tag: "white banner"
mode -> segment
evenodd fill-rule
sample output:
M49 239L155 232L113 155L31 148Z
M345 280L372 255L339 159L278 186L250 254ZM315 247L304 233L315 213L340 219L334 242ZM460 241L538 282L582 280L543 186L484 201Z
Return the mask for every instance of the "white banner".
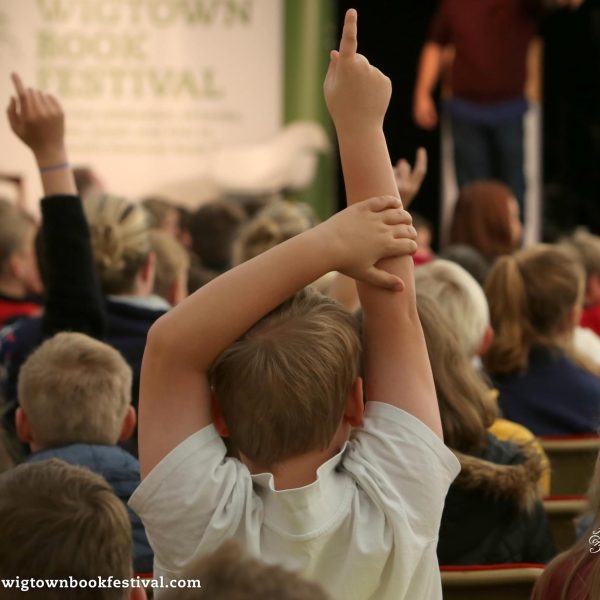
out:
M112 192L135 198L187 179L202 177L208 156L218 147L262 140L273 135L281 127L283 75L283 0L0 0L0 101L5 108L12 92L9 73L17 70L26 81L58 96L67 114L67 141L71 163L92 165ZM33 209L41 192L31 155L9 130L5 117L0 120L1 157L0 172L25 176L28 205Z

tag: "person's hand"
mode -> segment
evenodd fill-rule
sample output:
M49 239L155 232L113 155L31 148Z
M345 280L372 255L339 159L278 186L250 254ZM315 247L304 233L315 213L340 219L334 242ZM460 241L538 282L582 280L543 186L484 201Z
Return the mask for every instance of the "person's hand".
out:
M346 12L339 51L332 51L329 67L324 83L324 95L329 112L337 128L352 128L355 132L358 128L375 126L381 127L391 96L391 82L381 71L370 65L365 57L357 53L357 10L351 9Z
M336 270L350 277L376 286L399 290L405 287L400 278L376 267L376 263L383 258L415 254L417 249L416 240L416 231L412 225L412 218L403 208L399 198L392 196L383 196L369 199L352 205L318 226L328 241L328 246L332 252Z
M424 147L419 147L417 153L413 169L405 159L400 159L396 164L394 168L394 172L403 207L408 208L414 198L419 191L427 171L427 153Z
M438 116L434 100L429 93L416 93L414 100L413 114L416 124L421 128L429 130L434 128L438 122Z
M65 160L64 137L64 113L58 101L51 95L32 88L26 88L18 75L13 73L11 77L16 91L16 97L12 95L7 111L8 120L13 131L33 152L38 162L42 166L55 164Z

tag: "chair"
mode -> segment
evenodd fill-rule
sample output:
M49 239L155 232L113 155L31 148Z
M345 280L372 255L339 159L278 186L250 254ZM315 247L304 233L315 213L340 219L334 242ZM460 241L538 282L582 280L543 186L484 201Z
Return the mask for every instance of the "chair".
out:
M582 514L587 509L587 501L585 497L581 496L560 496L556 497L548 497L543 499L543 503L549 522L551 531L557 552L561 552L571 547L576 542L576 534L574 521L576 517Z
M440 566L444 600L529 600L535 583L544 570L544 565L532 564L508 564L453 566Z
M600 437L596 435L586 435L582 436L549 436L540 438L541 444L549 459L552 473L550 496L570 495L582 495L586 493L591 478L593 474L596 460L600 446Z

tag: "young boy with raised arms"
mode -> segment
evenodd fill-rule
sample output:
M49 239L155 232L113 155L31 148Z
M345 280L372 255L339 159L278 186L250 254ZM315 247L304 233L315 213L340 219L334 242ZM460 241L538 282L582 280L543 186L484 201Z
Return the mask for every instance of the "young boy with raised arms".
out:
M155 574L175 578L191 558L213 551L227 538L237 538L250 554L299 572L322 585L334 599L383 600L442 598L435 548L445 495L460 466L443 442L439 411L424 339L416 309L412 260L415 232L400 202L382 127L391 91L390 81L356 52L357 14L352 10L347 13L339 52L333 51L324 93L338 133L349 207L322 224L283 243L215 279L164 316L151 329L143 362L140 410L140 454L143 482L129 502L142 517L155 553ZM366 406L363 402L363 382L358 376L360 344L355 319L333 301L301 289L332 269L357 279L364 313L364 362ZM220 435L229 435L239 454L239 459L228 458Z

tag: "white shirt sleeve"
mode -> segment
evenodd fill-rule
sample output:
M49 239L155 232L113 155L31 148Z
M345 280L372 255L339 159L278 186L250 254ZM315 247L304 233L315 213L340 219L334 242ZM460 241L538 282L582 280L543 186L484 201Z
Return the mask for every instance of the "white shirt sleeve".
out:
M363 427L356 430L344 459L343 467L352 474L363 489L387 513L399 512L404 522L408 523L414 535L424 543L437 539L446 494L452 482L460 471L460 464L455 456L425 424L410 414L392 405L378 402L367 402Z
M150 543L155 553L155 575L175 576L205 542L210 547L215 547L224 539L232 536L240 521L248 494L252 494L252 482L248 470L239 461L226 457L226 447L212 424L189 437L169 453L145 478L129 500L129 505L141 517Z

